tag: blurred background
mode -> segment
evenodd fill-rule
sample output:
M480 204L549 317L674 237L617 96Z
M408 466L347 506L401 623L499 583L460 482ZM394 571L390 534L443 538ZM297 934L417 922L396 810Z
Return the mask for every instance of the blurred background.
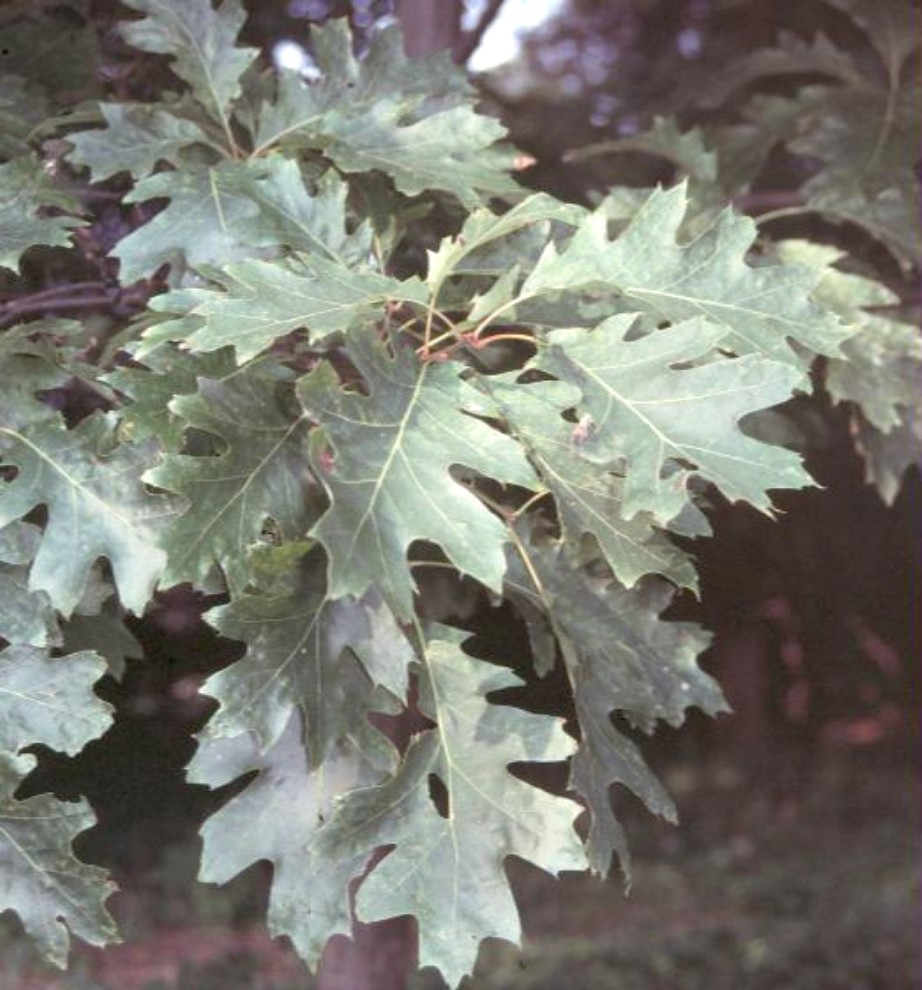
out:
M791 442L800 445L823 490L782 494L774 522L744 507L712 503L715 538L694 544L702 575L702 599L679 602L675 615L700 621L716 634L703 665L718 677L736 714L714 721L693 717L681 731L662 731L644 747L677 799L683 821L677 829L660 823L618 794L636 859L630 896L617 875L604 884L579 876L556 882L516 862L509 866L522 904L528 940L523 955L501 944L486 944L470 990L633 990L744 987L748 990L910 990L922 986L919 937L920 480L914 468L884 495L865 482L848 411L820 395L791 407ZM675 179L675 164L640 150L583 155L579 149L639 134L665 113L689 125L711 119L692 97L718 85L732 57L772 44L783 29L809 37L820 28L843 46L860 43L839 12L821 3L784 3L776 0L483 0L250 0L247 38L280 64L311 74L309 26L335 16L350 17L360 44L382 19L399 18L415 54L449 48L474 74L486 106L506 123L513 141L535 160L521 174L525 184L589 204L611 185L646 186ZM210 714L195 690L201 678L237 655L199 620L208 601L181 591L164 594L150 615L131 627L140 647L123 680L105 688L118 713L113 729L72 762L45 753L38 788L90 798L100 825L81 839L80 855L111 869L123 890L110 901L127 943L105 953L81 949L71 974L52 978L40 966L7 918L0 919L0 988L8 990L305 990L316 985L285 946L270 941L262 928L269 874L255 868L220 890L195 883L200 822L226 797L184 785L182 769L194 746L190 736ZM381 990L432 990L442 984L428 972L401 978L409 930L401 922L363 937L354 960L340 944L322 988L365 987L332 970L358 966L362 951L389 962L371 985ZM810 162L773 151L738 209L759 214L794 203ZM891 282L907 310L919 314L916 283L859 230L829 233ZM466 621L482 637L521 654L528 642L513 616L483 607ZM822 219L781 214L773 235L826 237ZM122 12L110 1L89 6L114 63L122 56L110 27ZM807 85L817 77L807 69L772 90Z

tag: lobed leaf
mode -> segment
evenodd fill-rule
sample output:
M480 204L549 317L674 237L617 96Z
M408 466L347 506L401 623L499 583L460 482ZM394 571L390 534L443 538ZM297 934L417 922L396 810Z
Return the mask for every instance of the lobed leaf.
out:
M324 121L325 152L344 172L365 172L377 169L390 176L399 191L412 197L428 190L439 190L453 194L468 207L478 205L484 196L514 197L521 190L507 174L513 165L511 152L494 146L505 136L506 130L497 120L478 114L468 106L455 107L430 114L413 123L404 123L405 109L398 104L380 103L368 117L355 118L346 113L331 112Z
M231 737L248 732L263 753L272 747L281 736L295 707L300 707L305 723L304 740L311 769L319 768L328 759L341 738L346 735L354 717L350 710L354 670L344 653L347 649L360 656L374 682L383 675L386 685L402 697L407 667L414 657L411 648L384 605L371 594L360 600L350 598L332 599L327 596L324 579L325 561L317 553L306 560L293 594L245 594L208 613L208 620L223 636L246 643L247 649L242 659L209 678L202 689L221 703L209 724L209 737Z
M280 75L275 99L260 110L254 138L257 156L276 146L321 150L340 170L359 173L377 169L392 177L398 190L411 196L432 189L452 193L468 206L478 205L481 195L515 195L519 187L507 176L512 164L512 154L494 147L506 131L497 121L473 111L469 83L445 53L419 60L410 60L404 55L400 32L393 28L373 33L367 53L360 60L353 55L350 32L345 20L334 20L312 30L312 49L319 78L310 84L291 71Z
M188 504L160 533L161 554L166 557L165 584L204 583L216 565L222 569L231 587L242 588L247 582L249 548L258 541L269 519L284 540L302 535L316 516L310 493L312 485L307 447L308 419L285 394L287 376L281 368L254 365L222 380L199 379L197 393L177 396L170 406L186 427L215 437L225 444L225 450L211 457L169 453L143 480L158 487L184 496Z
M309 184L298 162L278 154L270 154L260 162L250 164L252 179L245 193L258 204L260 221L248 234L249 242L258 247L274 247L282 244L300 253L320 257L349 267L366 263L374 247L368 223L356 224L351 221L347 206L348 186L332 169Z
M899 298L881 282L833 267L843 257L837 249L801 241L787 241L776 244L779 255L807 260L824 273L815 293L818 300L855 328L856 334L843 345L843 358L826 362L825 388L836 403L852 403L858 410L853 431L858 451L864 458L867 479L875 484L888 504L896 497L902 477L911 466L922 464L922 397L918 385L922 371L922 338L916 325L888 316L885 307L894 307Z
M128 172L134 180L140 180L151 174L161 161L177 166L184 164L186 150L197 144L208 145L209 138L195 122L178 116L168 106L101 103L99 109L105 126L101 129L93 129L69 134L67 139L74 147L65 157L75 165L89 169L91 182L98 183L122 172Z
M542 481L554 498L563 538L570 552L577 557L583 534L590 534L615 575L625 587L631 587L646 574L661 574L680 586L697 588L697 576L691 560L655 526L649 513L641 512L629 520L623 517L623 480L595 461L581 456L583 440L581 425L564 420L562 413L580 406L581 394L577 388L563 382L542 381L530 384L518 383L513 375L503 382L499 375L486 379L488 391L501 410L513 434L523 446Z
M623 465L623 515L627 520L644 511L664 526L677 518L690 499L689 484L695 476L711 482L731 501L744 500L762 510L770 508L769 488L802 488L812 483L797 454L753 440L740 429L740 420L749 413L775 405L789 398L801 379L798 369L750 354L740 358L707 360L724 337L721 328L698 318L631 340L632 315L612 317L590 332L562 330L549 334L549 347L533 362L536 367L578 387L584 396L578 412L588 417L580 450L599 465Z
M502 867L506 856L520 856L551 872L582 868L586 860L573 826L579 807L523 782L508 771L512 762L564 760L573 749L558 720L487 702L487 694L520 683L511 673L465 655L450 629L428 645L420 707L437 726L415 738L399 767L387 766L366 747L341 746L322 769L310 773L295 720L268 754L260 759L245 736L206 745L194 762L194 780L215 784L250 769L261 770L254 781L205 825L204 879L223 881L259 858L270 858L276 867L270 902L270 928L273 934L287 934L308 964L316 966L328 937L351 930L346 886L361 874L375 849L390 845L395 847L362 881L356 900L357 917L367 922L409 913L418 921L420 966L437 966L452 986L471 970L482 938L520 939L518 913ZM448 791L448 806L441 815L430 796L429 777L435 773Z
M72 839L96 823L93 814L86 802L63 804L47 794L19 801L13 795L35 761L32 756L16 757L0 751L0 861L3 865L4 881L0 898L0 911L11 909L19 915L26 932L50 961L61 969L66 968L71 933L98 947L120 941L115 924L103 903L115 889L103 869L80 862L72 853Z
M121 24L121 34L130 45L144 51L171 56L172 71L188 84L193 94L214 120L221 123L230 138L228 119L231 105L240 92L240 79L258 53L257 49L237 47L236 40L245 22L246 14L239 0L222 0L215 9L210 0L125 0L126 6L147 15L142 19Z
M498 214L486 208L475 210L468 216L460 232L456 236L443 238L437 250L428 252L427 281L432 299L437 302L440 294L448 279L458 274L484 273L482 264L470 264L498 241L508 241L514 234L535 227L543 233L542 242L547 240L547 225L552 221L575 228L583 219L586 212L582 208L561 202L547 195L539 193L529 196L503 213ZM498 275L514 266L511 260L491 273Z
M5 268L17 272L21 256L34 245L57 246L70 245L70 231L83 224L81 220L69 215L44 215L48 207L79 213L79 203L74 197L56 188L38 161L26 154L0 165L0 269Z
M48 521L30 573L30 589L45 591L56 608L68 617L82 597L91 565L102 555L109 559L123 603L139 615L149 600L167 559L155 543L157 531L170 509L167 501L148 494L138 479L150 462L150 451L142 445L111 447L111 427L104 416L93 415L69 431L57 413L27 397L5 389L0 402L0 453L5 464L16 467L16 476L0 487L0 527L22 517L39 505L47 506Z
M856 424L856 446L865 459L865 479L874 484L885 503L891 506L900 493L904 476L911 467L922 472L922 412L918 406L901 412L900 422L885 433L879 431L865 420L859 418Z
M922 17L914 4L900 0L880 4L870 0L832 0L866 37L847 52L820 35L809 43L787 33L771 48L749 53L732 62L718 83L695 93L695 102L710 109L723 103L737 88L748 84L764 87L778 77L820 74L829 78L824 84L799 87L794 97L755 95L742 110L749 123L727 147L733 155L746 154L742 141L758 147L749 172L754 179L773 145L782 144L815 168L805 186L806 208L834 221L855 224L886 245L906 269L922 261L922 233L917 222L920 206L917 178L913 172L921 133L919 122L920 77L912 63L919 51Z
M332 334L344 332L354 326L367 325L381 313L387 301L411 299L422 302L424 297L417 279L401 281L371 270L349 269L339 262L316 257L303 256L289 266L270 262L250 261L227 265L224 270L226 290L209 294L191 313L203 319L203 325L188 337L188 344L194 350L206 351L229 345L235 347L238 363L246 362L292 331L306 328L312 340L319 342Z
M517 444L464 410L483 408L483 399L461 378L457 364L422 364L410 349L396 343L391 356L372 330L358 330L347 334L347 353L367 384L367 396L344 390L328 365L321 365L299 384L299 395L309 415L321 424L312 444L314 471L328 492L331 504L312 531L329 555L329 592L332 597L361 596L373 585L401 620L413 614L413 583L406 554L413 540L430 540L444 550L456 568L498 590L504 569L505 527L470 490L451 476L451 467L464 467L499 481L532 487L536 477Z
M612 808L610 789L615 783L629 788L654 813L674 822L677 815L671 798L645 762L638 746L611 721L615 713L625 717L630 725L651 732L659 719L678 727L684 720L686 708L694 706L710 715L729 710L717 683L697 666L696 658L708 644L709 636L691 623L664 622L660 617L672 594L666 585L649 583L629 592L615 582L593 579L557 547L527 543L522 558L511 560L507 591L532 624L544 624L554 631L572 687L582 742L571 766L570 786L586 800L591 816L587 847L591 869L605 876L616 852L624 875L630 883L630 856L625 833Z
M174 399L197 391L199 378L222 379L235 370L235 364L228 349L204 354L190 354L170 345L166 345L144 355L144 365L122 366L101 376L101 380L118 391L128 400L118 411L118 437L124 442L137 442L151 438L157 440L165 451L178 452L181 447L185 425L180 415L169 407Z
M204 269L217 264L226 269L231 263L286 247L339 264L343 269L366 263L371 249L370 231L364 226L348 231L345 202L347 188L332 176L324 176L311 189L295 163L272 155L264 160L222 163L216 166L188 165L180 171L154 174L139 182L126 199L134 203L165 196L171 202L151 220L121 240L112 255L121 261L121 277L128 282L154 273L163 264Z
M600 211L590 215L560 254L550 246L522 287L523 294L560 290L593 281L615 287L626 304L670 323L702 317L722 332L715 342L739 355L756 354L803 369L807 365L803 352L792 343L816 353L839 355L841 344L851 333L831 314L822 311L810 298L818 277L817 271L796 264L751 266L745 260L757 233L751 220L726 209L712 226L688 243L679 243L679 230L688 206L684 184L668 190L655 190L637 212L626 229L614 242L608 239L606 216Z
M708 146L705 136L700 128L691 128L682 132L674 118L655 116L649 129L634 135L583 146L567 154L567 161L578 162L597 156L631 152L639 152L667 160L675 166L680 177L688 177L693 188L706 196L719 189L719 162L717 152Z
M169 204L151 220L123 238L111 253L120 263L120 278L126 284L153 275L163 264L181 268L225 263L249 255L246 231L259 213L259 205L240 191L249 178L245 166L235 163L223 163L214 167L187 167L180 171L156 173L142 180L123 198L127 202L142 202L156 198L169 198Z
M289 936L301 958L315 968L330 937L351 932L351 915L347 885L363 871L371 852L359 836L353 846L332 850L324 846L323 835L337 797L352 790L379 784L396 765L396 754L388 742L368 726L355 725L355 731L337 745L321 767L311 771L303 744L299 714L292 712L287 726L273 746L263 755L252 737L212 738L205 734L189 769L189 781L217 787L255 770L259 772L246 788L209 818L202 829L203 851L200 880L223 884L259 860L268 859L274 865L267 920L271 936ZM361 723L367 710L367 701L352 712Z
M104 657L109 672L118 678L123 671L127 656L141 656L141 647L124 625L122 611L111 598L115 589L103 579L96 568L91 571L84 595L68 620L59 621L46 592L30 590L28 584L30 565L40 545L42 536L40 527L19 520L0 529L0 637L17 646L62 648L65 654L96 653Z
M376 843L395 847L361 884L356 899L356 915L366 923L409 913L416 917L419 936L419 966L436 966L452 986L472 971L481 940L493 936L519 942L521 933L517 909L502 867L507 856L516 855L551 873L585 868L585 856L573 826L578 809L570 800L550 795L510 774L510 763L561 761L573 750L559 720L488 702L488 694L520 683L510 672L472 658L460 649L459 637L446 630L428 645L420 707L438 726L413 742L396 776L382 786L348 795L337 808L324 837L332 850L354 843L353 830L371 831ZM447 791L447 808L440 814L430 797L429 778L435 773ZM384 808L395 809L384 818Z
M40 591L31 591L28 586L29 566L40 544L41 532L37 526L20 521L11 523L0 530L0 637L10 643L36 647L48 646L57 641L60 635L55 614L47 594Z
M93 686L106 672L106 662L97 654L86 652L52 658L47 651L30 646L15 644L0 651L0 700L3 710L3 718L0 724L0 748L15 755L25 746L37 742L74 756L91 740L102 734L111 724L111 707L93 694Z

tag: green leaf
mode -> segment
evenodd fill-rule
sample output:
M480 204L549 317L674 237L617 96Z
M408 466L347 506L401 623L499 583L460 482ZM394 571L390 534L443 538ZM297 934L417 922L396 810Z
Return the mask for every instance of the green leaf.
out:
M469 107L456 107L426 116L416 123L403 123L404 108L398 104L381 103L369 116L356 118L347 113L330 112L325 119L323 127L329 142L323 150L343 172L363 172L377 169L391 176L397 189L406 195L415 196L431 189L450 192L468 207L479 205L483 196L515 196L521 189L507 174L512 166L512 153L493 146L506 135L505 128L497 121L477 113Z
M922 409L917 405L911 409L902 412L900 422L886 433L881 432L860 417L857 422L856 446L865 458L865 479L876 486L883 500L891 506L901 491L905 473L913 467L922 472Z
M259 205L260 221L247 234L250 243L258 247L272 247L284 245L303 253L318 256L350 267L367 261L373 247L371 231L367 222L356 227L351 221L347 208L348 185L331 169L313 183L308 183L297 161L278 154L270 154L263 161L250 164L252 178L245 193Z
M85 592L71 618L60 625L47 593L29 590L29 568L41 543L42 531L38 526L21 521L11 523L0 530L0 637L15 645L63 647L65 653L97 652L106 658L110 672L118 673L123 668L125 655L141 656L141 647L122 623L123 613L109 600L116 589L101 577L98 568L92 568Z
M129 44L144 51L171 56L171 70L190 86L192 93L213 119L222 125L233 148L229 119L231 104L240 93L240 78L258 55L258 49L237 47L235 43L247 16L239 0L224 0L214 9L210 0L125 0L126 6L148 15L144 19L122 23L121 34Z
M599 465L624 463L623 514L627 520L644 511L665 526L681 512L689 497L688 486L695 475L713 483L730 501L744 500L764 511L770 507L769 488L802 488L812 483L796 454L752 440L738 426L744 415L786 401L802 379L798 369L751 354L737 359L717 358L690 368L687 363L705 361L724 338L723 328L697 318L630 340L635 320L631 315L612 317L592 331L562 330L549 334L550 347L534 361L535 366L579 387L584 395L579 411L587 416L581 450Z
M835 248L799 241L783 241L774 246L781 257L804 260L825 272L816 290L816 299L854 326L857 334L843 345L844 359L827 361L825 383L832 400L856 405L852 434L857 448L865 461L866 480L876 485L883 499L890 505L899 493L905 472L913 465L922 465L922 397L918 385L922 371L922 339L917 326L885 315L879 308L895 306L899 298L883 283L832 266L843 257Z
M247 247L246 229L258 215L259 205L240 192L240 185L248 180L245 165L226 163L213 167L187 167L180 171L156 173L141 181L124 198L124 202L142 202L156 198L169 197L170 203L152 219L121 240L111 254L120 261L120 278L125 285L154 274L162 265L199 267L214 264L223 264L252 253Z
M93 686L106 672L106 662L96 654L87 652L53 658L44 650L24 645L11 645L0 652L0 696L4 716L0 728L0 747L15 754L26 745L38 742L69 755L75 755L91 740L102 734L111 725L111 707L93 694Z
M135 442L149 438L156 438L167 451L179 451L185 427L182 418L169 407L174 397L197 392L199 378L221 379L235 370L235 365L228 348L205 355L182 352L168 344L144 355L145 366L123 366L101 376L101 380L131 399L118 412L118 436L122 442Z
M423 288L416 278L400 281L373 271L354 270L319 257L302 256L288 266L273 262L251 261L225 265L225 291L211 293L191 311L204 319L204 325L189 336L187 343L191 349L208 351L228 345L235 347L238 362L244 363L263 351L279 338L301 328L308 330L313 341L320 341L331 334L348 330L352 326L371 323L382 311L386 301L398 299L426 300Z
M191 287L171 289L150 299L148 310L126 328L126 334L132 338L126 349L133 359L153 369L163 356L171 350L180 351L181 347L174 347L174 342L181 342L193 331L201 326L201 320L190 313L191 309L205 297L206 289L197 287L201 280L197 275L191 275L183 281L195 283ZM192 365L203 361L207 362L210 358L199 355L191 360ZM228 358L234 363L231 351L214 352ZM219 279L219 273L209 268L210 278ZM181 387L178 392L190 390Z
M901 263L905 271L922 264L922 230L916 220L922 209L922 200L913 181L905 181L878 192L872 192L851 180L844 174L828 174L824 171L807 185L809 207L831 220L855 224L886 246Z
M922 237L917 220L922 203L912 165L922 134L917 111L922 90L919 86L900 85L898 77L874 89L817 88L804 95L800 109L802 122L790 144L791 151L826 164L804 187L810 207L833 219L854 222L890 248L905 264L922 262Z
M373 34L368 52L361 60L354 58L349 28L344 20L332 21L312 31L312 49L321 79L308 85L293 72L280 74L276 99L260 112L255 139L257 155L274 146L319 149L342 171L361 172L378 169L391 177L400 191L413 196L429 189L451 192L467 205L477 205L481 195L515 195L520 189L507 175L512 163L512 154L493 147L506 131L497 121L473 111L470 85L445 54L421 60L407 60L398 30L391 28Z
M637 745L612 723L611 715L618 712L634 726L650 733L660 719L676 727L684 721L686 708L694 705L710 715L728 710L717 683L697 666L696 658L708 644L710 638L693 624L661 621L660 616L672 594L664 584L648 583L638 590L626 591L613 582L592 579L584 569L575 567L559 547L528 545L528 571L519 560L512 559L507 580L510 593L526 616L537 617L554 630L570 678L582 740L571 769L571 785L586 801L590 811L588 850L592 870L606 875L616 852L625 877L630 879L630 857L624 830L611 808L610 787L619 783L633 792L654 813L674 822L676 815L672 800L646 764ZM529 572L536 575L541 585L536 585Z
M867 76L860 71L851 56L821 34L808 42L791 32L782 31L772 47L746 53L731 62L725 72L711 75L710 84L703 85L694 95L695 102L710 110L724 103L737 92L763 79L793 75L821 75L846 85L864 85Z
M99 556L109 559L122 600L128 608L140 615L148 601L165 562L165 554L154 545L157 528L169 508L165 500L146 494L139 479L150 460L144 445L124 446L109 450L111 437L106 418L94 414L72 430L67 430L57 412L34 402L30 405L12 395L3 395L7 403L0 401L0 452L4 463L16 467L17 475L0 488L0 527L24 516L39 504L48 507L48 522L30 574L30 589L46 591L55 607L67 617L81 599L90 567Z
M209 737L230 737L248 732L263 752L271 748L281 736L294 707L300 706L306 723L304 739L312 770L327 761L339 740L346 735L353 718L349 711L351 668L342 655L347 648L360 655L370 673L384 666L389 686L406 682L406 668L413 658L412 650L384 605L367 596L363 601L347 598L332 600L326 595L323 556L316 553L305 561L298 587L292 595L245 594L208 613L208 620L222 636L247 643L245 657L209 678L202 689L221 703L208 725ZM375 663L374 653L387 654Z
M226 448L215 456L168 455L143 478L152 485L185 496L189 506L162 531L160 543L169 556L163 583L205 582L215 565L221 566L231 587L241 588L246 584L248 571L247 552L259 539L265 525L270 518L282 539L301 537L316 516L310 492L312 485L307 447L308 419L290 396L286 397L286 373L277 367L251 366L224 380L199 379L197 394L178 396L171 404L172 411L190 428L220 439Z
M707 131L710 143L719 153L721 183L724 189L730 194L745 194L751 190L774 148L790 140L802 119L802 106L783 97L757 93L740 111L741 122L710 127Z
M513 854L551 873L585 868L585 855L572 825L579 809L569 800L551 795L516 778L508 770L512 763L556 761L569 757L573 747L559 720L488 702L487 694L520 684L516 675L466 655L454 636L429 643L419 707L438 727L420 736L411 745L396 776L381 786L349 794L338 804L323 835L323 847L333 856L367 843L395 847L361 884L356 899L356 916L366 923L409 913L417 917L420 967L437 966L452 987L473 969L480 941L491 936L518 942L521 934L517 909L503 871L504 859ZM429 777L435 773L447 790L447 813L439 814L430 797Z
M922 370L922 339L917 326L869 315L860 334L848 344L847 360L829 365L826 381L828 390L835 402L856 402L871 425L885 433L901 424L905 410L922 408L922 398L918 388Z
M724 155L729 167L739 174L736 181L744 187L754 181L775 145L784 145L814 166L824 163L802 187L806 200L803 211L820 213L829 222L855 224L886 246L905 267L922 262L922 233L917 222L920 206L917 182L909 165L920 137L916 112L920 92L909 87L893 89L879 85L858 89L817 85L800 89L796 100L756 95L744 109L748 123L723 129Z
M678 243L679 230L688 206L684 184L665 191L655 190L634 217L627 229L614 241L608 240L606 216L601 211L589 216L560 254L551 245L522 288L522 295L570 288L595 281L615 287L627 304L662 320L677 322L703 316L721 332L718 343L740 355L756 353L803 369L806 364L803 354L790 346L792 341L817 353L839 355L841 344L851 333L832 315L822 311L809 299L819 273L800 265L763 265L753 268L745 260L757 233L753 222L726 209L711 227L688 243Z
M427 279L433 301L437 303L441 291L448 279L456 275L485 273L482 258L485 250L499 241L506 241L520 231L530 228L540 232L542 246L547 239L549 224L554 221L574 228L584 219L586 212L583 208L561 202L548 195L538 193L528 197L504 213L498 214L486 208L476 210L468 216L460 232L456 236L443 238L437 251L429 252ZM498 276L513 266L507 261L490 273Z
M66 246L70 244L70 231L83 222L71 216L42 216L44 210L49 207L77 212L80 208L77 199L54 187L51 179L38 162L29 156L22 156L0 165L0 267L17 271L21 256L33 245Z
M146 177L163 161L178 166L183 163L185 150L196 144L209 144L209 139L197 124L178 116L168 108L155 105L102 103L99 107L105 127L68 134L66 139L75 147L65 156L72 164L90 169L91 182L101 182L121 172L127 172L136 180Z
M886 3L878 3L873 0L830 0L831 4L843 11L865 32L868 41L877 52L888 71L897 74L909 57L919 48L922 35L922 14L916 5L905 0L892 0Z
M365 380L368 396L342 389L334 372L324 363L302 382L298 391L306 411L322 425L312 445L315 472L327 489L332 504L311 533L323 544L330 559L329 588L330 596L361 595L374 585L401 620L413 614L413 585L406 553L413 540L429 540L441 547L459 570L498 590L504 569L505 527L470 490L450 476L451 467L464 467L502 482L534 486L534 473L516 443L464 410L484 409L484 399L460 377L458 364L422 364L408 348L396 342L391 356L372 329L347 335L347 353Z
M171 201L156 217L121 240L112 255L121 260L122 281L131 281L153 273L163 264L204 269L216 264L221 266L284 246L345 266L365 264L371 249L370 233L365 225L348 231L345 203L346 187L333 176L322 177L312 190L306 183L296 163L272 155L266 160L222 163L214 167L188 165L179 171L154 174L141 181L125 199L134 203L164 196Z
M580 808L521 781L509 772L510 763L564 760L574 748L558 720L487 702L488 694L520 683L512 673L466 656L449 630L449 638L428 644L420 707L438 726L415 738L396 773L374 786L355 787L382 767L366 759L364 776L355 750L336 753L322 772L309 773L296 721L261 761L240 737L197 755L192 779L214 785L253 768L261 771L257 779L206 824L204 878L221 883L259 858L270 858L275 866L269 921L272 934L287 934L309 964L316 965L327 939L350 928L346 885L361 874L374 849L391 844L395 849L364 878L357 897L357 916L366 922L408 913L418 918L420 966L437 966L452 986L471 970L481 940L491 936L519 940L519 917L502 867L506 856L517 855L551 872L582 868L586 861L572 824ZM435 773L448 789L447 818L440 815L430 796L429 777Z
M70 108L98 94L100 87L100 67L101 54L95 27L89 23L86 7L80 0L70 0L66 5L42 0L8 0L0 6L0 36L3 50L2 63L4 72L14 74L41 89L55 106Z
M128 658L142 658L144 653L143 648L124 623L124 612L113 597L95 607L86 609L81 602L69 619L61 623L63 649L68 655L77 652L92 651L105 659L107 674L118 680L122 678L126 670Z
M0 159L14 158L29 151L29 140L35 125L45 120L50 114L47 100L42 89L19 76L5 73L0 75Z
M11 909L19 915L26 932L53 964L63 969L67 963L71 932L96 947L120 941L115 924L103 905L115 888L102 869L84 864L73 856L71 846L74 836L94 825L95 819L87 803L63 804L46 794L19 801L12 796L34 763L33 756L16 757L0 751L0 860L3 864L4 879L0 901L0 911Z
M832 184L844 187L851 185L873 195L894 186L912 187L911 149L922 131L915 111L919 94L919 86L900 88L894 81L892 89L884 86L858 90L841 87L810 87L803 97L803 111L813 125L808 132L801 126L791 144L792 151L819 158L828 168L812 179L806 188L827 188ZM856 147L855 141L864 142Z
M855 335L843 345L843 359L827 361L825 385L835 402L852 402L858 405L869 423L885 433L902 422L903 410L922 405L922 396L918 386L922 372L922 338L917 327L868 309L894 306L900 299L882 282L832 267L844 256L837 249L802 241L783 241L774 246L782 258L803 261L825 271L815 293L816 299L855 329Z
M759 149L750 178L761 168L770 149L779 142L815 168L813 176L803 185L807 210L820 212L827 219L857 224L888 247L905 267L922 262L922 235L918 223L920 201L914 167L922 131L917 110L920 96L919 74L906 66L918 52L922 17L914 4L901 2L875 3L871 0L833 0L866 36L866 50L861 49L860 38L847 53L821 36L809 44L792 35L782 35L775 47L741 56L713 85L695 93L696 103L711 108L723 102L736 86L774 83L774 77L821 74L830 78L826 85L799 86L793 98L756 95L742 111L750 123L740 137ZM746 153L738 141L728 150Z
M308 85L294 72L280 72L275 102L262 106L255 136L257 155L274 145L299 147L317 140L322 133L322 117L330 110L346 110L355 116L366 117L373 113L376 102L399 100L406 106L408 117L428 103L440 107L456 106L469 100L472 90L466 76L444 52L427 58L409 61L404 53L401 32L394 27L373 33L366 55L361 59L355 58L351 33L346 19L334 19L312 28L310 42L319 78Z
M59 633L55 614L47 595L40 591L30 591L28 585L29 566L40 543L41 533L39 528L29 523L13 522L0 530L0 637L10 643L39 647L48 646L58 641Z
M258 776L208 820L202 828L203 851L200 880L222 884L260 860L270 860L274 868L268 910L268 928L272 937L288 936L303 959L315 968L330 936L350 933L352 922L347 888L351 880L361 874L374 848L359 839L352 848L330 849L323 846L324 828L340 795L381 782L396 764L396 754L390 744L365 721L368 700L354 697L351 712L357 720L352 732L335 748L321 768L311 771L302 741L302 723L294 712L285 731L269 751L263 755L251 737L211 738L205 733L188 773L191 782L217 787L256 769Z
M553 495L564 539L576 557L584 534L591 534L616 577L629 588L646 574L662 574L682 587L697 588L697 576L689 558L653 525L649 513L640 513L628 522L622 515L622 480L595 462L581 456L581 426L562 419L562 413L580 406L581 394L577 388L562 382L543 381L527 385L517 383L514 376L484 378L485 386L501 410L513 434L523 446L542 481Z
M630 136L583 146L567 154L567 161L578 162L601 155L629 152L640 152L667 160L675 166L680 175L690 178L693 184L709 192L708 187L716 187L718 180L718 157L714 150L708 147L703 133L698 127L682 132L674 118L655 116L649 130Z
M65 654L92 652L104 657L111 675L121 677L127 656L141 657L142 649L123 623L124 613L112 598L115 588L103 579L95 567L90 573L86 591L69 619L60 624L46 592L30 590L28 582L30 565L40 544L42 535L40 528L32 524L19 521L0 529L0 636L10 644L37 647L61 647Z

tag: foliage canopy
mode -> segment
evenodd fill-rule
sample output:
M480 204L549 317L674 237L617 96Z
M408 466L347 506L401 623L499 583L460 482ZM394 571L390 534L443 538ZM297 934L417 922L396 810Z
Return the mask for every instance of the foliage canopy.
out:
M479 111L471 85L445 55L410 63L395 27L378 31L360 57L342 20L313 30L316 82L271 67L237 39L246 16L238 0L124 0L140 16L121 25L122 40L164 75L156 100L115 99L98 91L96 40L78 2L63 21L57 5L12 3L0 10L0 30L13 53L36 37L69 38L68 56L54 73L21 59L0 78L0 262L5 305L0 343L0 657L0 853L5 901L52 962L66 964L69 933L101 946L118 937L103 904L113 885L71 853L71 839L94 821L87 804L16 796L32 766L35 743L71 754L106 730L111 714L92 689L102 675L122 672L125 611L141 616L157 590L184 583L225 598L205 619L245 652L201 688L218 703L189 768L189 779L215 788L254 775L205 825L201 879L220 884L259 859L275 866L268 924L315 967L330 936L352 930L349 885L361 877L353 912L364 922L410 913L418 920L420 965L437 967L452 986L471 971L481 940L521 934L503 862L516 855L548 871L630 869L625 837L609 801L612 783L629 788L656 814L674 818L673 804L628 731L680 724L691 705L713 715L725 708L718 686L696 664L709 639L698 627L661 618L679 589L697 588L688 538L708 535L707 507L714 494L772 512L772 491L811 485L799 454L775 441L774 408L819 386L851 406L870 477L890 500L922 444L918 334L894 308L893 278L824 243L780 241L727 203L751 185L765 156L780 143L820 164L806 186L806 209L865 229L908 274L919 262L915 155L919 59L916 9L901 4L835 0L867 40L859 60L824 38L785 37L694 94L714 115L730 97L726 78L751 86L724 122L702 130L660 118L647 133L585 150L587 156L638 150L672 160L682 178L668 189L616 189L592 206L569 204L520 185L501 124ZM111 248L122 290L150 302L110 324L29 318L19 304L95 218L87 180L143 219ZM532 640L531 679L562 663L572 692L577 738L556 718L491 697L522 683L523 656L476 657L431 590L435 570L472 581L522 615ZM570 760L569 795L552 795L510 771L512 765ZM401 753L370 715L399 713L411 704L428 721ZM760 79L804 73L824 79L789 96L759 94Z

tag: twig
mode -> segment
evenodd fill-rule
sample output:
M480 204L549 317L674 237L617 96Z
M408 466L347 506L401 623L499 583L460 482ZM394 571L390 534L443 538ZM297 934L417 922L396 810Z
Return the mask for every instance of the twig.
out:
M765 212L804 206L806 200L799 190L772 190L742 194L733 198L733 206L740 212L761 214Z
M76 310L106 307L112 304L113 300L110 296L91 297L87 296L74 296L50 300L25 301L19 305L7 307L0 315L0 324L4 325L12 322L20 317L37 313L44 313L50 310Z
M812 210L805 205L797 206L784 207L752 216L757 225L762 225L780 219L784 219L794 217L801 217L818 211Z

